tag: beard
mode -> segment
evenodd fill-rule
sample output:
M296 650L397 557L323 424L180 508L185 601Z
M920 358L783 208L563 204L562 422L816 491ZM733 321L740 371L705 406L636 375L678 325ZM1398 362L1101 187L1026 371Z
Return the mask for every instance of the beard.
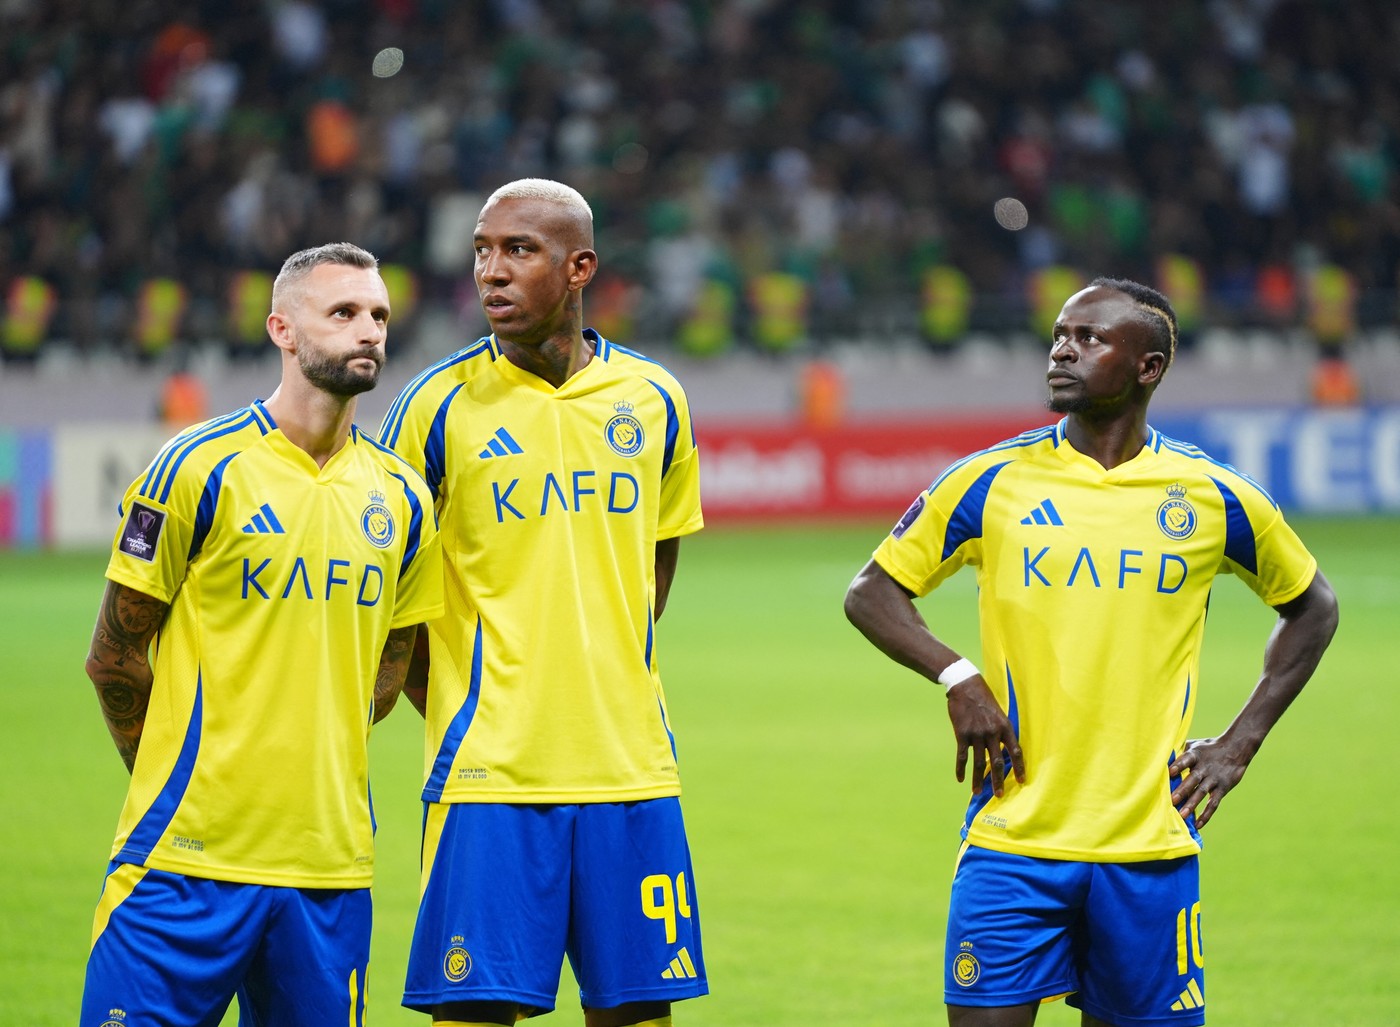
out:
M355 396L372 389L376 386L382 364L377 354L361 352L348 356L338 356L319 351L303 337L299 337L297 353L298 364L304 377L314 386L330 394L345 397ZM352 369L349 365L351 360L367 357L374 360L374 368L371 372Z
M1068 414L1086 413L1096 408L1095 400L1083 395L1067 396L1052 394L1046 398L1045 407L1053 413Z

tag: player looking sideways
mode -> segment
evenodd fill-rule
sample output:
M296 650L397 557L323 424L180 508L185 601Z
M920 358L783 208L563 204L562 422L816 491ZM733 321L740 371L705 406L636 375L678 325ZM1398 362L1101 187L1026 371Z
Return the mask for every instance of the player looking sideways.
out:
M80 1022L95 1027L123 1009L124 1024L217 1025L237 992L242 1022L264 1025L363 1024L370 939L373 828L367 765L369 727L392 709L408 668L418 624L442 611L441 551L426 485L413 469L352 423L358 394L374 387L384 360L390 304L373 255L344 242L302 251L288 258L275 281L267 331L281 353L281 383L270 398L191 428L170 441L126 493L87 666L111 734L132 776L96 917Z
M1192 1025L1205 1023L1198 872L1199 835L1319 662L1337 626L1337 601L1315 562L1264 490L1239 472L1147 426L1147 406L1175 354L1176 318L1165 296L1135 282L1099 278L1067 300L1055 325L1047 378L1050 409L1067 417L954 463L916 500L851 584L844 605L851 622L888 657L946 687L961 782L970 758L972 791L952 890L945 948L945 995L950 1025L1023 1027L1034 1022L1040 1001L1067 994L1087 1025ZM1216 575L1228 569L1278 612L1257 684L1238 715L1218 738L1186 740L1197 696L1207 600ZM912 603L965 564L977 570L982 650L981 671L933 635Z
M591 211L581 194L558 182L526 178L501 187L486 200L475 229L475 279L492 334L425 370L403 390L387 417L380 436L422 471L432 490L443 534L448 612L428 625L426 680L419 682L417 660L405 691L427 718L422 895L403 1004L432 1013L435 1023L505 1024L553 1009L564 955L572 962L588 1027L671 1024L671 1002L708 992L673 742L653 638L674 577L681 536L701 528L697 455L685 393L666 369L583 328L582 295L598 268Z

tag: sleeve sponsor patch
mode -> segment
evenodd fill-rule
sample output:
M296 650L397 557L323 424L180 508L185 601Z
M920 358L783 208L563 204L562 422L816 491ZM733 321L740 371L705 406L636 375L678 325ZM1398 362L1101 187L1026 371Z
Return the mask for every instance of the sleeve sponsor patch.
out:
M891 533L895 539L900 539L924 510L926 503L926 498L924 494L920 494L911 505L893 528Z
M157 544L166 516L165 512L137 503L133 503L123 528L117 550L138 559L150 563L154 562Z

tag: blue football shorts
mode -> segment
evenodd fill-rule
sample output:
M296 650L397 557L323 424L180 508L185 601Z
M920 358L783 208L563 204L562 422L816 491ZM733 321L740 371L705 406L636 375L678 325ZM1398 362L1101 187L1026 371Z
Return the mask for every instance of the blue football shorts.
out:
M564 956L569 957L585 1008L607 1008L630 1002L679 1000L708 993L690 856L678 798L669 797L635 802L555 805L425 804L421 903L411 948L403 1005L426 1012L439 1003L466 1001L510 1001L539 1014L554 1009Z
M237 993L242 1027L303 1027L308 1024L363 1025L371 929L371 889L307 889L221 882L120 863L110 867L96 913L81 1009L80 1027L104 1027L159 1023L217 1027Z
M964 845L953 881L945 948L945 1003L961 1006L1006 1007L1059 998L1097 1018L1128 1027L1202 1025L1205 1021L1198 856L1134 863L1092 863L1033 858Z

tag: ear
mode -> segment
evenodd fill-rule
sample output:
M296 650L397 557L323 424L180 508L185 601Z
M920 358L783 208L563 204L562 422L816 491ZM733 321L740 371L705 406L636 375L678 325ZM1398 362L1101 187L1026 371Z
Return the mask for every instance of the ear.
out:
M1141 386L1154 387L1159 384L1166 371L1166 356L1163 352L1154 350L1143 354L1139 361L1138 381Z
M278 312L274 311L268 315L266 322L267 333L272 342L280 349L287 353L295 352L295 333L289 318Z
M596 251L586 248L573 251L568 258L569 274L568 285L569 291L580 291L590 283L596 274L598 267L598 260Z

